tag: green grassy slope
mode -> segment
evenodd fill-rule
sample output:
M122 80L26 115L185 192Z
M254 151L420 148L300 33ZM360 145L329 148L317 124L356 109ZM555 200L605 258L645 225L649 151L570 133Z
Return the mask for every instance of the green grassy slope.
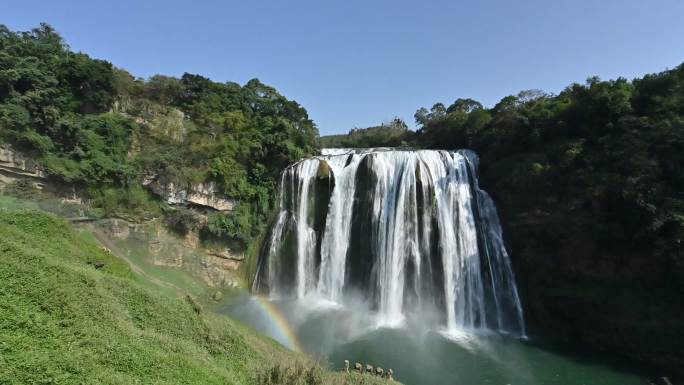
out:
M43 212L0 208L0 384L233 384L286 383L299 384L376 382L373 378L327 372L312 364L302 355L288 351L276 343L227 318L204 311L194 301L175 297L153 289L134 274L126 263L103 251L90 237L80 234L64 221Z

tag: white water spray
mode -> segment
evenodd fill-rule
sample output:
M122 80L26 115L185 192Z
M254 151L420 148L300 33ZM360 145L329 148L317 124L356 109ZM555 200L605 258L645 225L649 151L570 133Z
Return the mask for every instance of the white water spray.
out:
M509 257L504 247L501 229L493 202L477 185L477 157L470 151L397 151L381 149L358 151L336 149L324 151L323 155L304 160L286 169L282 177L280 210L262 259L255 282L255 290L267 290L273 295L289 295L299 298L313 296L343 304L346 294L362 289L378 315L378 325L393 326L402 323L407 314L420 311L427 306L437 306L443 313L447 331L482 329L495 329L524 335L522 312ZM284 269L283 255L290 255L294 247L296 269ZM327 206L315 205L323 198L327 198ZM352 256L353 250L364 250L364 254Z

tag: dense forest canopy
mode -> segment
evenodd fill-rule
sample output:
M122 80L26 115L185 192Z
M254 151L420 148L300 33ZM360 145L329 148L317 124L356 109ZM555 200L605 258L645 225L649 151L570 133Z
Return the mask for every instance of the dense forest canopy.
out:
M51 177L63 182L86 187L90 198L110 215L126 211L140 214L160 207L141 186L141 180L152 173L179 186L210 181L216 182L224 194L239 201L236 211L228 214L215 213L208 218L205 235L234 238L247 242L259 233L270 212L279 173L287 165L316 151L319 132L303 107L255 79L242 86L236 83L217 83L201 76L186 73L180 79L159 75L146 80L137 78L105 61L71 51L57 32L48 25L42 25L28 32L14 32L0 25L0 140L36 158L46 169ZM171 221L186 218L174 210Z

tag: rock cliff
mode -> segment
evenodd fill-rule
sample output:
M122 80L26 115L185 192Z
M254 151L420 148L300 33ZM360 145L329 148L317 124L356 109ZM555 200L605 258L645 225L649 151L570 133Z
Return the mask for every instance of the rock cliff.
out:
M236 287L240 285L240 274L239 270L244 259L244 255L234 252L227 248L216 245L208 246L201 243L196 233L190 232L184 237L179 237L175 234L170 232L155 219L146 223L134 223L119 219L108 219L91 224L124 251L129 253L135 251L138 257L142 258L154 266L176 268L185 271L198 278L207 286L217 288Z
M224 245L216 244L205 244L200 241L197 231L190 231L182 237L164 227L159 218L144 222L134 222L116 218L101 219L91 224L123 249L134 250L139 257L156 266L177 268L187 272L200 279L207 286L219 288L240 286L241 282L239 270L246 257ZM41 205L44 209L69 217L84 217L90 205L89 201L81 196L74 186L62 184L50 179L46 171L34 160L8 147L0 147L0 191L6 186L17 181L29 181L36 190L29 189L32 193L24 198L46 203ZM186 205L207 208L220 211L230 211L236 206L236 202L220 194L215 183L201 183L184 189L172 183L163 184L154 179L149 179L145 181L148 188L168 203L174 205ZM69 210L65 209L64 205L69 205Z
M10 183L18 179L30 178L36 183L47 178L47 173L33 160L19 153L8 147L0 146L0 182L5 183Z
M194 205L206 207L219 211L230 211L234 209L236 205L235 201L221 194L215 182L199 183L194 185L184 186L179 185L172 182L167 183L163 183L158 180L155 175L147 178L143 181L143 185L147 186L152 192L168 203L174 205L182 204L183 205Z
M644 250L608 247L598 242L587 225L592 219L579 212L566 212L522 211L510 206L502 205L504 230L515 265L530 333L548 338L579 349L601 351L624 356L654 368L657 375L684 376L684 308L682 301L684 285L681 279L681 269L672 268L672 263L663 256ZM499 191L499 196L506 194Z

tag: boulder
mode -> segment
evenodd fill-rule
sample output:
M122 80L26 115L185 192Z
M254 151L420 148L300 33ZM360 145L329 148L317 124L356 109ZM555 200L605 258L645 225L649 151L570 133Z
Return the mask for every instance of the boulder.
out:
M319 165L317 172L317 177L326 179L330 177L331 171L331 170L330 166L326 160L320 160Z
M221 291L217 291L212 295L212 299L217 302L221 300L224 296L222 292Z
M214 182L211 182L203 184L201 183L197 185L191 186L189 193L187 197L187 202L194 204L212 208L219 211L230 211L234 209L236 205L236 202L221 194Z

